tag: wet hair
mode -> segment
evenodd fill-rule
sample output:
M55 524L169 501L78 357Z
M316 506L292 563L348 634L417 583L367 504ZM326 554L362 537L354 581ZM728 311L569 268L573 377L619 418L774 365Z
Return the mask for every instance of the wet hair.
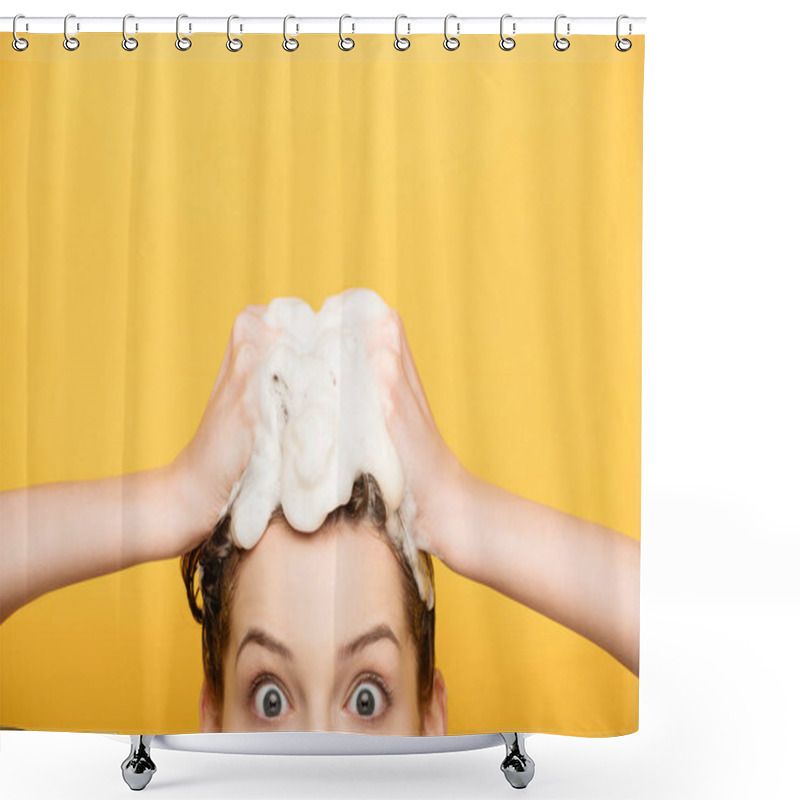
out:
M203 667L211 701L218 709L222 708L224 696L223 656L229 640L232 605L237 582L239 564L246 551L235 544L230 533L231 517L227 513L216 525L210 537L181 557L181 571L192 615L202 626ZM434 643L435 625L435 609L429 609L419 594L414 574L404 555L391 540L386 530L387 511L379 485L371 474L362 474L355 480L350 500L329 513L319 530L323 530L341 521L368 522L382 535L394 554L401 569L403 600L408 628L417 650L417 701L420 721L432 697L435 661ZM420 556L433 587L434 577L432 558L429 553L420 550ZM280 505L270 517L270 524L275 518L287 520ZM197 575L203 607L198 606L195 575Z

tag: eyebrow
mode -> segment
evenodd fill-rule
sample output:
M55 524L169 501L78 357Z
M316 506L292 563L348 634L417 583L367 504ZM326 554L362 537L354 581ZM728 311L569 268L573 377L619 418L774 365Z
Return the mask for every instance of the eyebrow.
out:
M341 646L338 652L338 660L345 660L351 657L360 650L380 640L386 639L394 643L399 650L400 646L399 642L393 631L388 625L384 623L376 626L370 630L362 634L350 642Z
M397 637L391 628L386 623L378 625L338 648L338 660L344 660L351 657L357 652L378 641L385 639L393 642L399 649L400 645ZM236 658L237 663L242 651L247 644L254 643L280 656L290 662L294 662L294 655L288 647L261 628L251 627L244 636L238 648Z

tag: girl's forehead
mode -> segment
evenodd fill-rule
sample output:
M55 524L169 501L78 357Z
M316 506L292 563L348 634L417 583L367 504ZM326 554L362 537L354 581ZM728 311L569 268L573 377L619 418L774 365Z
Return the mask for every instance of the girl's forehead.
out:
M312 647L327 643L332 646L335 638L344 638L381 623L388 624L402 641L405 636L404 591L401 570L390 544L372 527L364 523L338 523L325 530L309 533L294 531L284 520L276 519L252 550L247 552L239 567L231 613L231 643L235 646L253 624L258 623L273 629L275 634Z

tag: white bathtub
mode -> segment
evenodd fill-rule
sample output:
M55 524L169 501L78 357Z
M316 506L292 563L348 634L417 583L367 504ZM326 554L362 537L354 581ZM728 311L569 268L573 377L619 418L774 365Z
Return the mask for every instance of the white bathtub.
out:
M500 766L510 784L516 788L525 788L534 775L534 763L525 751L524 742L530 733L496 733L469 735L425 736L404 736L360 734L329 732L233 732L227 733L167 734L163 735L135 735L101 734L107 737L130 745L130 753L121 766L124 780L133 790L142 790L148 783L157 769L150 755L151 748L214 753L264 755L361 755L414 754L474 750L505 744L506 754Z

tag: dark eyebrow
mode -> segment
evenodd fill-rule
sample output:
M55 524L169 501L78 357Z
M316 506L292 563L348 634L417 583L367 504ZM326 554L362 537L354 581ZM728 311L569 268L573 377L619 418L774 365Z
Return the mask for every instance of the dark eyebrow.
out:
M344 660L351 657L360 650L382 639L388 639L399 648L400 644L392 629L386 624L380 624L340 647L338 654L339 660ZM242 651L247 644L253 642L289 661L294 661L294 656L291 650L285 645L260 628L250 628L242 640L237 651L236 659L237 663Z
M290 649L262 629L258 628L250 628L242 640L239 646L236 657L237 662L242 651L247 644L253 642L268 650L269 650L289 661L294 661L294 656Z
M347 644L343 645L339 648L338 657L340 661L351 657L360 650L382 639L387 639L391 641L399 648L400 646L398 639L390 627L384 623L376 626L372 629L362 634Z

